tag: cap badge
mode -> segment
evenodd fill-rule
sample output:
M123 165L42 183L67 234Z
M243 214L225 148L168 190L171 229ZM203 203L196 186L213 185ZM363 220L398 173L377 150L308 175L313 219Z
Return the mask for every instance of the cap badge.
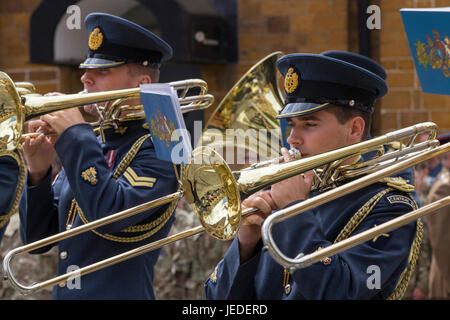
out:
M101 45L103 41L103 34L101 33L99 28L97 27L98 28L94 28L89 37L89 48L92 50L97 50Z
M298 75L295 71L294 73L294 68L290 67L292 68L289 68L287 74L286 74L284 83L285 89L287 93L292 93L297 89L298 85Z

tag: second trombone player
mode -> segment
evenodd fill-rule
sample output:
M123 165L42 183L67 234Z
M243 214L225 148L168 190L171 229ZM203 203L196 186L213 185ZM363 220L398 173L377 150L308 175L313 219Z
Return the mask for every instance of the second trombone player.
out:
M256 193L242 202L242 208L259 208L259 213L243 218L238 235L205 284L206 298L211 299L307 299L311 300L330 299L377 299L400 298L406 288L421 242L421 223L411 223L387 234L383 234L363 244L336 255L325 258L311 266L293 272L277 263L267 251L262 250L261 226L265 219L273 212L315 196L320 190L311 191L313 176L311 171L274 184L269 191ZM303 157L312 156L361 142L367 139L375 100L385 95L387 91L385 70L374 61L361 55L340 51L327 51L320 54L292 54L282 57L276 64L285 79L286 103L278 118L287 118L291 130L287 142L301 152ZM273 236L282 251L292 258L301 253L312 253L344 239L355 233L366 230L404 213L414 210L417 206L411 168L401 173L394 179L388 179L329 202L284 221L273 227ZM348 164L360 161L354 156L342 164ZM287 160L289 156L286 149L283 153Z

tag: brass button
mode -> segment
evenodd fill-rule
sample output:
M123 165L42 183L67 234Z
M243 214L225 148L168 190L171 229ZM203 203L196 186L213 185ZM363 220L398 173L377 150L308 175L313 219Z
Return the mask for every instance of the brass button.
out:
M285 289L285 294L288 295L290 294L291 290L291 285L289 284L287 284L284 289Z
M60 259L64 260L65 259L66 259L68 255L67 252L68 251L62 251L60 254Z

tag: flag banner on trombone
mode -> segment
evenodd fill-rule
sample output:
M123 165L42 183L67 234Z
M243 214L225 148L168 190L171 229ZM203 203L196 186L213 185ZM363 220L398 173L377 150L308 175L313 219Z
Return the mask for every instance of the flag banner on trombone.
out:
M158 159L171 162L177 164L188 164L192 154L192 147L189 134L186 127L176 91L169 84L149 84L145 85L141 85L141 98L154 145Z
M404 26L420 83L424 93L443 94L450 95L450 25L448 22L450 18L450 7L432 8L402 9L400 10Z

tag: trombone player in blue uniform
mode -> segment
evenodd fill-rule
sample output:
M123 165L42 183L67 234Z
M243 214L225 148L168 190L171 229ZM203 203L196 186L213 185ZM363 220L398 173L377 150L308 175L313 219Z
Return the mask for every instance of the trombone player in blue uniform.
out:
M26 138L23 147L28 169L27 201L21 211L21 235L24 243L29 243L163 196L176 191L178 186L174 165L157 159L145 119L133 119L120 122L118 127L104 126L100 128L101 136L97 137L91 125L85 122L77 107L44 115L29 125L36 130L43 131L54 130L57 134L57 140L41 135L34 139ZM86 71L80 78L87 92L96 92L137 87L141 84L158 82L160 64L172 57L172 48L164 41L149 31L130 21L109 14L91 13L86 18L85 22L89 35L87 59L79 66ZM154 241L167 235L174 219L175 202L136 215L62 241L58 242L58 275L68 272ZM158 258L160 250L156 250L78 278L71 279L66 283L53 287L52 299L154 299L153 282L153 268ZM54 154L58 155L62 163L62 169L53 183L51 177L51 161ZM130 105L141 104L139 99L125 102ZM35 251L40 254L50 248L46 247Z
M259 208L259 213L244 217L237 236L224 256L205 283L205 292L207 299L400 299L405 289L419 249L421 237L421 223L411 223L389 233L378 236L370 241L327 258L309 267L291 272L275 262L267 251L262 250L261 226L265 218L273 212L316 195L319 191L311 190L313 175L311 171L273 184L269 190L258 192L242 202L242 208ZM277 60L277 67L285 79L284 85L286 93L285 106L277 118L286 118L291 130L287 142L301 152L302 157L312 156L360 142L367 139L375 101L387 93L386 74L382 67L373 60L358 54L341 51L327 51L320 54L289 54ZM274 240L281 251L291 258L300 253L310 253L415 209L418 205L413 185L412 168L390 178L302 213L275 225L272 231ZM288 160L289 155L286 149L282 149L283 156ZM344 164L360 160L355 158L347 160Z

